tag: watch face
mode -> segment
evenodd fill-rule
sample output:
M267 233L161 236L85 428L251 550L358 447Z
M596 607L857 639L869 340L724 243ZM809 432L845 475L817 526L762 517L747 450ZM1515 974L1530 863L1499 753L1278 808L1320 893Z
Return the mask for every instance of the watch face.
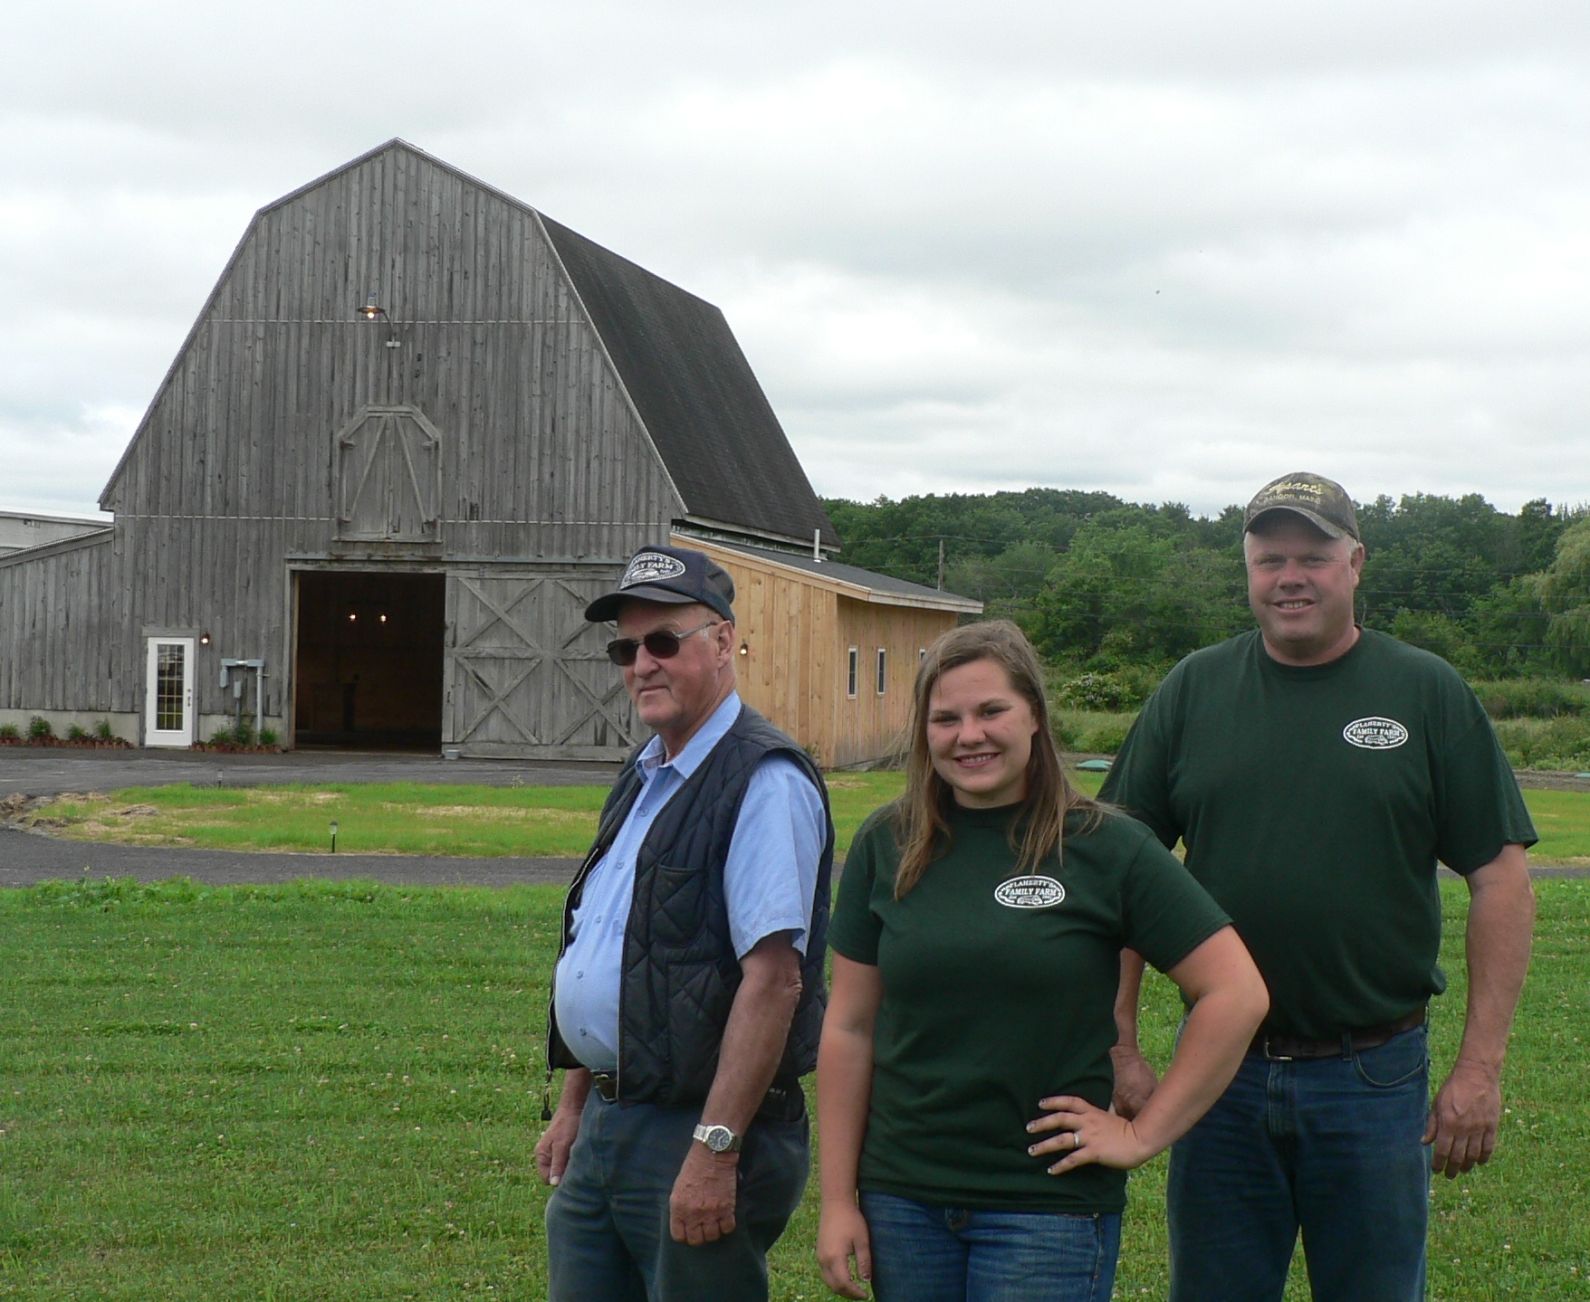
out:
M702 1142L714 1153L722 1153L737 1147L736 1136L728 1127L720 1125L705 1126L701 1125L696 1128L695 1137Z

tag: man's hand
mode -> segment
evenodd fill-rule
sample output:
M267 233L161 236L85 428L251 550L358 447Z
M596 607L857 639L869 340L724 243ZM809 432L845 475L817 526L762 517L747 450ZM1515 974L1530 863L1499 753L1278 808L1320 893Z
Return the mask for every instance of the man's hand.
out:
M1429 1114L1423 1142L1432 1146L1432 1165L1435 1172L1454 1178L1489 1160L1496 1143L1501 1113L1501 1097L1499 1073L1487 1067L1466 1063L1459 1059L1437 1094Z
M567 1166L569 1154L578 1130L581 1113L560 1106L535 1146L535 1165L543 1181L552 1186L558 1185Z
M1126 1121L1134 1119L1153 1093L1158 1083L1154 1069L1138 1049L1124 1047L1118 1044L1110 1049L1110 1056L1114 1073L1113 1110Z
M739 1157L737 1153L714 1154L699 1143L693 1141L670 1196L670 1233L673 1240L695 1246L713 1242L733 1232L736 1225L737 1174Z

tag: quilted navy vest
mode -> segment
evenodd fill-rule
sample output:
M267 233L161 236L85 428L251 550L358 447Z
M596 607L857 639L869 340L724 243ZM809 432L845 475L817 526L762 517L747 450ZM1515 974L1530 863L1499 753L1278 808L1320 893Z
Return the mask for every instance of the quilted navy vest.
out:
M758 761L770 754L785 754L805 771L822 796L825 814L825 842L819 864L811 922L801 967L802 991L775 1080L793 1079L814 1069L826 994L823 973L834 837L826 790L809 756L757 712L744 705L734 724L659 814L638 852L634 889L623 949L619 1030L619 1089L621 1098L673 1106L703 1102L714 1078L723 1029L742 975L730 938L722 873L744 793ZM614 839L641 787L635 752L628 760L602 810L597 840L570 889L565 906L560 958L586 877ZM559 1035L549 997L548 1067L579 1066Z

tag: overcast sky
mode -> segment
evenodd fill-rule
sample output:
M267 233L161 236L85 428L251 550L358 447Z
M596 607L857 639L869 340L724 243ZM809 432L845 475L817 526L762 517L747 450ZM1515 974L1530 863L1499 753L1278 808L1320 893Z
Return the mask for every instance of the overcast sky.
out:
M0 509L87 514L256 209L396 135L488 182L723 308L819 494L860 498L1042 486L1095 489L1211 514L1292 468L1333 474L1356 496L1478 492L1508 512L1535 496L1570 506L1590 502L1590 11L1582 0L1074 3L861 5L823 0L660 4L280 1L254 5L13 0L6 10L0 118Z

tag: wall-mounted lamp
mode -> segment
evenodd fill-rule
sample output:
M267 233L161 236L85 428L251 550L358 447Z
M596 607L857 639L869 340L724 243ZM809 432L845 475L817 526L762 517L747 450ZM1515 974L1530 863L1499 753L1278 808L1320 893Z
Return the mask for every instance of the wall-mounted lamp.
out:
M358 617L356 612L350 611L347 617L350 623L356 622Z
M377 303L377 296L371 292L363 306L356 309L356 316L367 321L374 321L381 317L386 320L390 332L384 346L390 349L401 348L401 343L396 336L394 324L388 312Z
M381 613L378 618L380 623L384 624L388 622L388 615L385 613Z
M212 641L212 635L207 631L203 631L198 638L199 645L207 647L211 645Z
M748 656L749 652L748 642L742 641L738 650L738 654L743 657Z

